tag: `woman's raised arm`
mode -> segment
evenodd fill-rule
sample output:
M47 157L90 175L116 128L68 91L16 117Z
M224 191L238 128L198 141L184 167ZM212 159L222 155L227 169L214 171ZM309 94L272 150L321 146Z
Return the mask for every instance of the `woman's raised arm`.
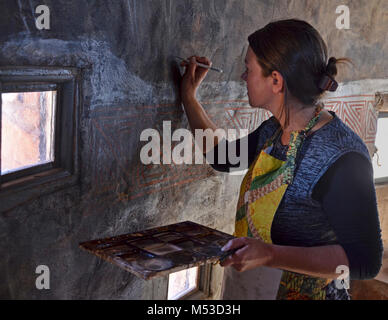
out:
M190 129L195 137L195 130L199 129L203 130L210 129L214 132L218 129L215 123L211 120L202 106L196 98L197 90L207 73L209 69L198 66L195 61L211 66L211 62L208 58L193 56L189 58L190 63L182 62L181 65L186 67L181 84L181 95L184 108L188 118ZM206 150L206 139L204 136L202 145L199 146L204 154L211 150ZM211 135L214 140L213 146L217 145L219 141L219 137L216 135Z

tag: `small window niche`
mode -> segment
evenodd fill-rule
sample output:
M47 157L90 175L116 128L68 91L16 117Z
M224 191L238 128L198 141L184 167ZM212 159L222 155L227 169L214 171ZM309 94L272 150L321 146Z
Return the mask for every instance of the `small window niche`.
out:
M375 144L375 152L373 158L373 165L375 184L388 184L388 145L387 141L388 133L388 93L383 93L376 93L376 104L379 111L378 118L376 135Z
M168 300L175 300L182 299L195 292L198 290L198 282L199 278L198 276L199 270L199 266L194 267L176 272L169 275L168 292Z
M200 300L208 298L210 295L210 284L212 268L212 264L206 264L204 265L198 266L183 270L173 273L169 274L168 279L168 287L167 300Z
M78 138L79 106L79 72L76 68L38 67L0 67L0 167L1 171L0 180L0 212L9 210L31 199L54 191L75 184L78 178Z

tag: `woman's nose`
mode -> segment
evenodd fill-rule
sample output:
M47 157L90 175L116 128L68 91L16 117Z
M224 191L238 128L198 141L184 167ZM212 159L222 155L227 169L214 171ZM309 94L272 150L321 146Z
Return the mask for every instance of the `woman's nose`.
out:
M245 81L247 81L247 74L245 71L243 74L242 72L241 79L243 79Z

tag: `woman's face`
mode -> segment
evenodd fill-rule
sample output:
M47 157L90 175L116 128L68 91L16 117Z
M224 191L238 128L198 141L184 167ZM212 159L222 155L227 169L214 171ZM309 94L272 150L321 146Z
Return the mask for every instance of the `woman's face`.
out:
M253 51L249 45L245 60L245 64L246 68L245 72L240 76L247 84L248 95L249 99L249 103L252 107L257 108L263 108L271 111L270 105L273 100L274 95L272 85L273 80L271 76L265 78L262 74L262 69Z

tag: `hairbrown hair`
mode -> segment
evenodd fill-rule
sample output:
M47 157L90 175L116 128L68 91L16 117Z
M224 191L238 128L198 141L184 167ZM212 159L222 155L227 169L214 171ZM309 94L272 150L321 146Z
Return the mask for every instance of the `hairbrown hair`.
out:
M327 60L327 46L317 30L308 23L304 21L295 19L290 19L272 22L248 36L248 42L255 54L262 69L263 76L268 77L273 71L277 71L283 76L285 94L282 112L285 110L286 114L286 121L285 126L287 127L289 123L289 108L288 101L289 95L296 99L305 107L309 107L316 104L326 88L321 85L323 77L325 77L336 84L335 77L337 74L337 63L352 62L347 58L339 58L331 57Z

